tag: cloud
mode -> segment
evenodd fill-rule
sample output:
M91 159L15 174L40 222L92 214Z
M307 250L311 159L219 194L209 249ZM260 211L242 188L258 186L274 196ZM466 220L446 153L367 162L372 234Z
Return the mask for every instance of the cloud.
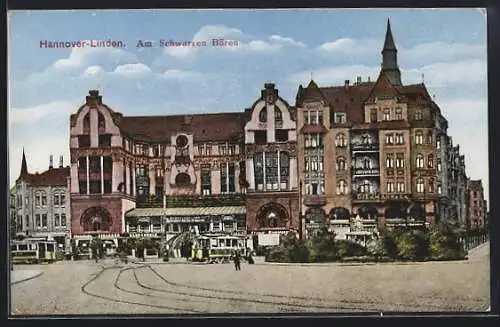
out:
M83 75L87 77L91 77L103 74L104 73L105 73L104 69L101 66L95 65L91 66L90 66L84 71Z
M335 53L340 55L341 54L347 54L351 55L360 54L371 54L377 49L381 46L380 40L368 39L361 39L341 38L334 41L324 43L317 47L317 51L321 53L330 55Z
M126 64L118 66L114 71L114 73L121 75L125 75L127 76L139 74L147 74L152 73L151 69L146 65L142 63L137 63L133 64Z
M203 76L202 74L196 72L178 69L167 69L161 76L167 79L188 79L199 78Z
M30 124L35 123L42 119L52 119L55 117L63 117L67 120L70 114L74 112L82 103L75 101L64 101L58 100L53 102L37 105L32 107L24 108L11 108L9 111L9 124L18 123L26 124Z
M271 35L269 38L270 41L273 41L287 45L294 46L302 48L304 48L307 46L302 42L298 42L293 39L288 37L284 37L277 35Z

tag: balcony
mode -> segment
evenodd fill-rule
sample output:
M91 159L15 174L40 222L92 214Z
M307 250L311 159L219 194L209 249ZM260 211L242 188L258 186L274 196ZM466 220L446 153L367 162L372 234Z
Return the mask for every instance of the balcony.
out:
M399 200L408 200L410 195L406 194L392 194L370 193L364 193L352 191L352 196L353 202L381 202Z
M357 144L353 144L351 145L352 151L378 151L379 149L379 143L359 143Z
M326 205L326 196L324 195L305 195L304 198L304 204L307 206L321 206Z
M380 169L376 168L367 169L363 168L357 168L353 169L353 175L364 176L376 176L380 175Z
M242 194L227 194L223 195L219 195L203 196L199 195L193 196L166 196L166 208L185 207L209 207L232 206L245 206L245 196ZM138 201L136 205L137 208L159 208L163 207L163 200L154 198L146 201Z

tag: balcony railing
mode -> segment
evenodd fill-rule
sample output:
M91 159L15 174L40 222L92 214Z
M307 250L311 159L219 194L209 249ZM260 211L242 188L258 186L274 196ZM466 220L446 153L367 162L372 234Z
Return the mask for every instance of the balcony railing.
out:
M326 204L326 196L324 195L305 195L304 198L304 204L307 206L322 206Z
M352 144L351 147L353 151L374 151L379 150L379 143L358 143L356 144Z
M197 196L166 196L166 207L170 208L181 207L207 207L230 206L241 206L245 205L245 196L242 194L224 194L226 195ZM159 208L163 207L163 199L151 199L146 201L138 201L136 205L137 208L154 207Z
M356 168L353 170L353 174L356 175L360 175L364 176L369 175L379 175L380 173L380 169L378 168L364 169L366 168Z

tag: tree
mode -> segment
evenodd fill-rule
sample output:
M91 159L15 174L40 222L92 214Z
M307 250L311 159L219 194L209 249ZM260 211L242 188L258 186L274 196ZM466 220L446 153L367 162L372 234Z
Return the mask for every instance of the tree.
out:
M428 254L428 240L427 236L424 232L417 230L412 230L405 232L396 239L397 243L397 255L401 258L413 260L420 259L424 259Z
M309 243L310 247L310 260L314 262L324 262L335 261L338 257L336 249L335 238L335 233L329 231L325 228L320 230L311 238Z

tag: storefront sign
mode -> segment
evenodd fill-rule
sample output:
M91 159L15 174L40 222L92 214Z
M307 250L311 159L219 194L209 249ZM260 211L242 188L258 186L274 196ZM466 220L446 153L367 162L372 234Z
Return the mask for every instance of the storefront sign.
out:
M163 223L165 224L172 223L203 223L207 222L207 219L202 217L167 217L163 219Z
M407 200L409 199L408 195L392 194L382 194L378 193L376 194L357 194L356 197L357 200L377 201L394 200Z

